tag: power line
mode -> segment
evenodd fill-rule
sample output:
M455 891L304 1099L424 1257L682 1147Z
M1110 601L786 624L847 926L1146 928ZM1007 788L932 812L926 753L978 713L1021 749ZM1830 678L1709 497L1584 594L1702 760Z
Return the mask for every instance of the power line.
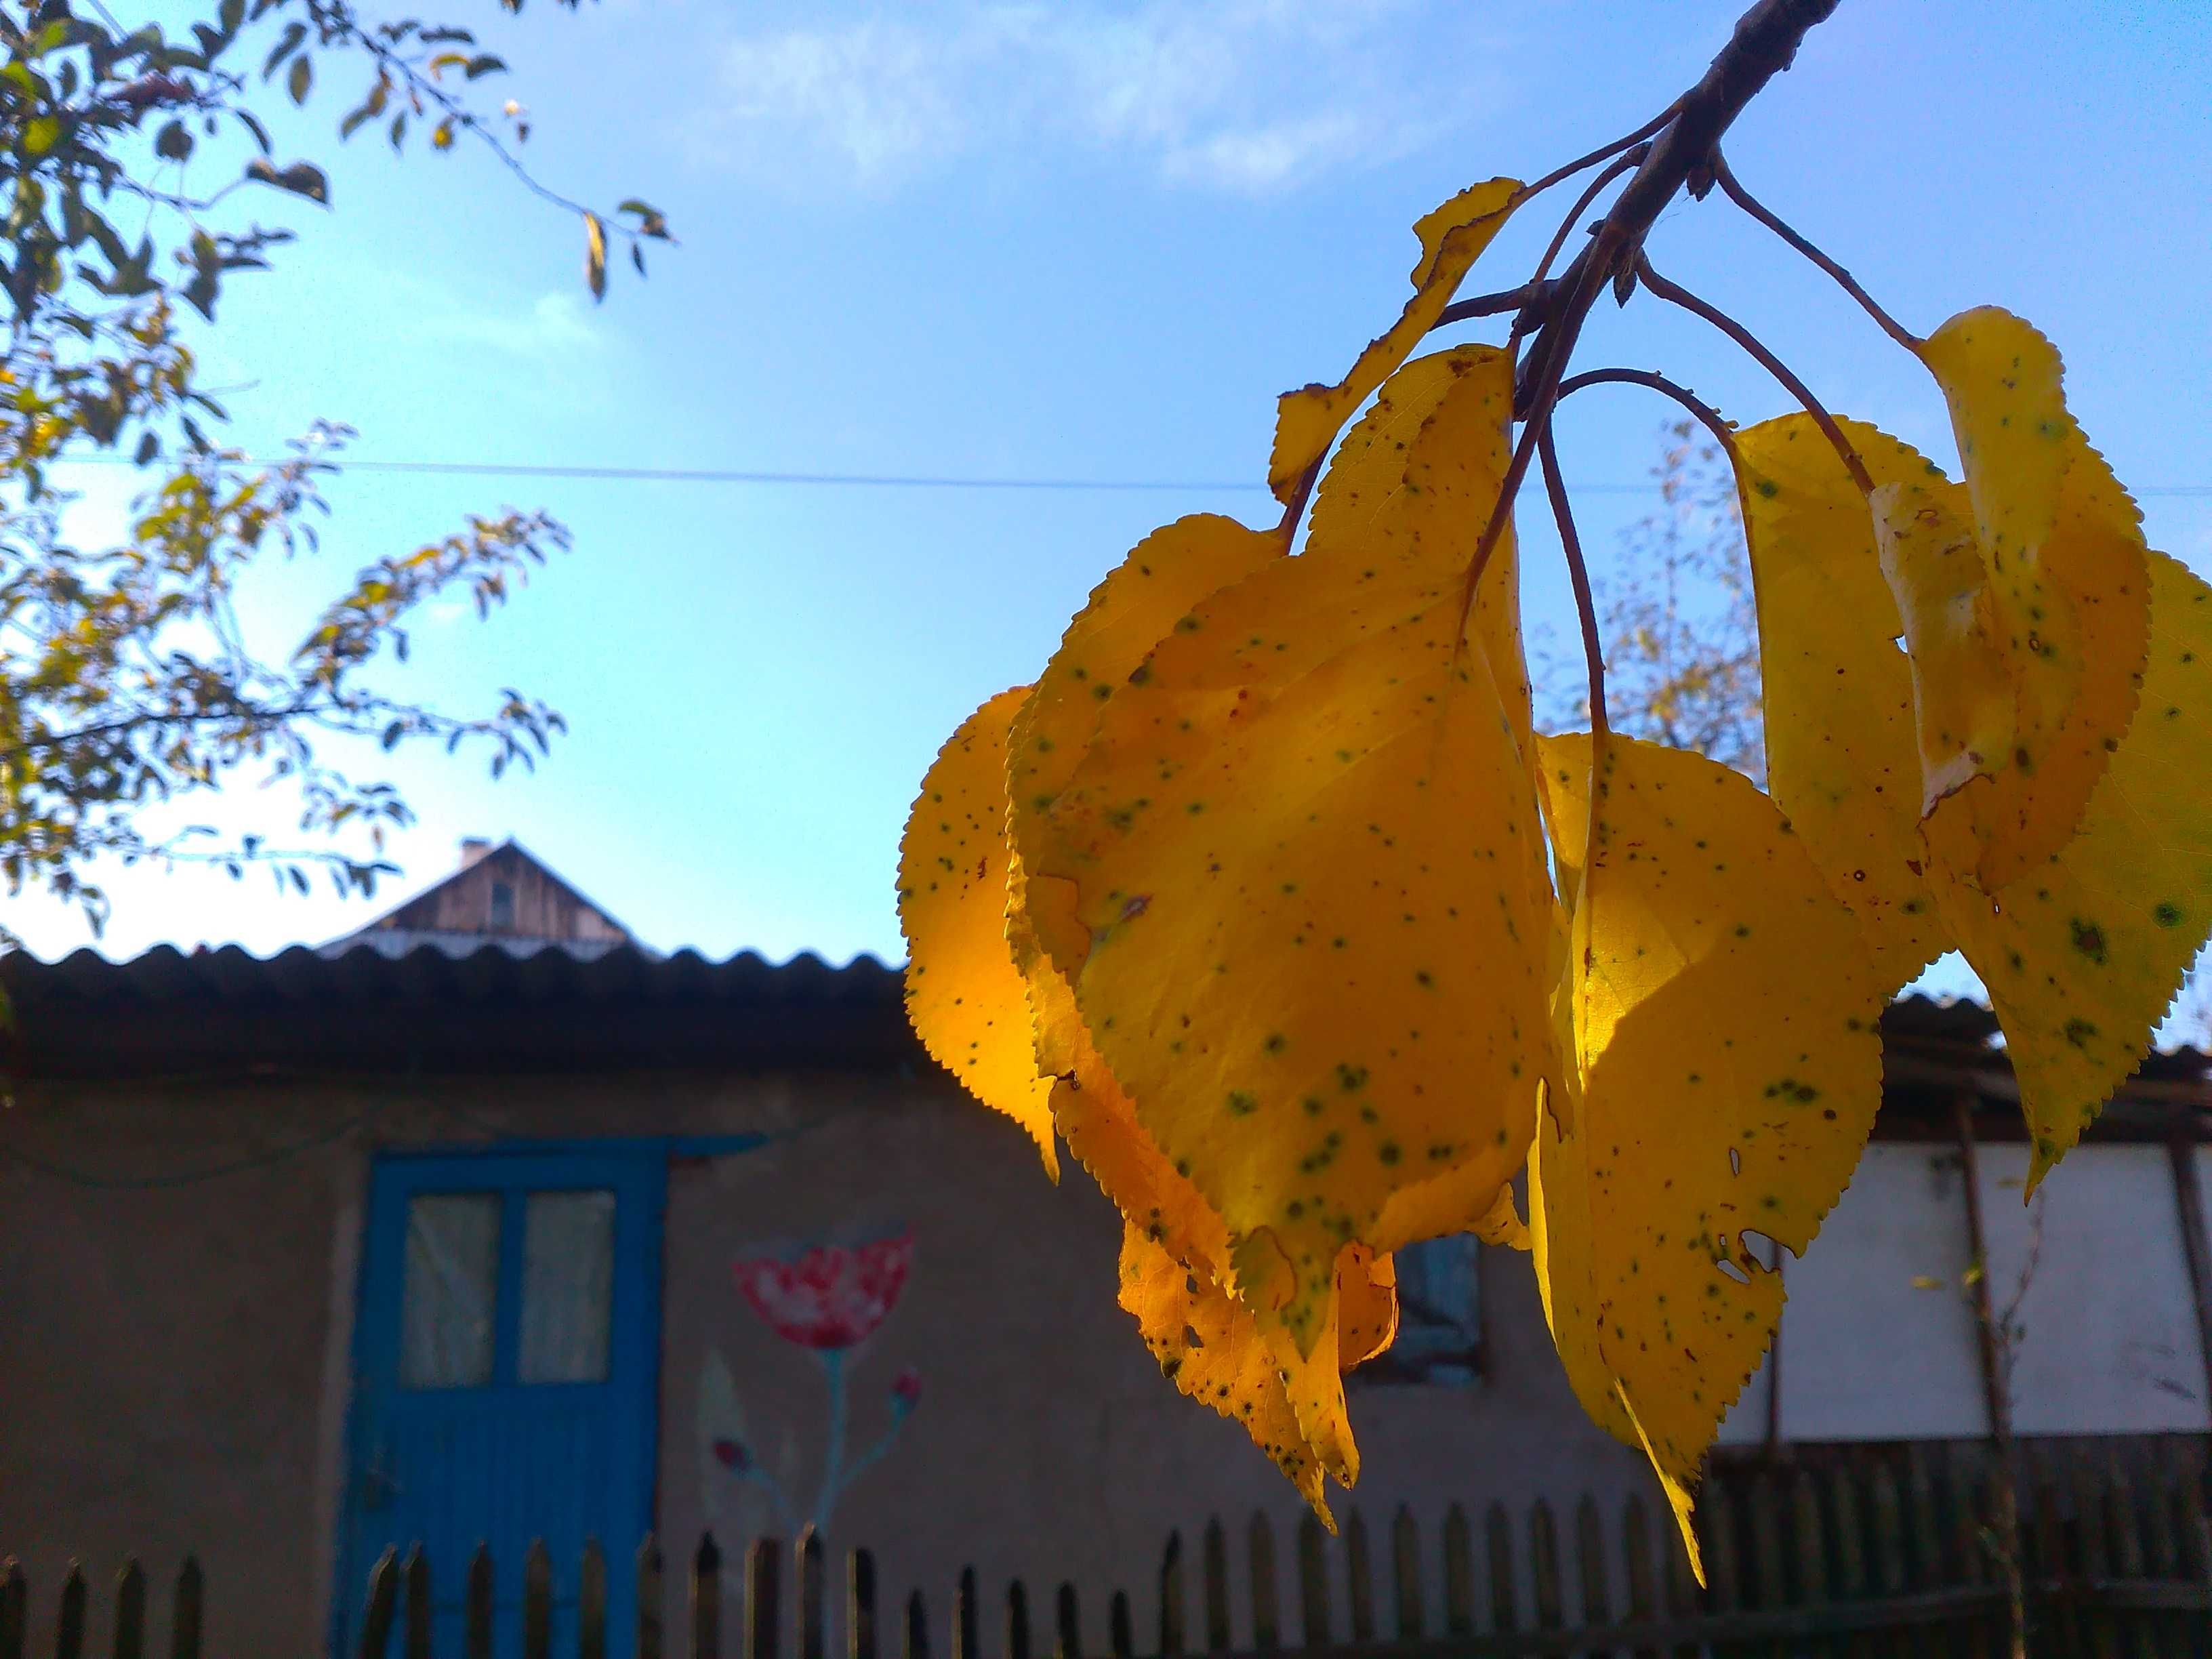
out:
M885 474L611 466L578 465L340 459L331 463L341 471L412 475L748 485L1120 493L1265 492L1268 486L1256 480L1178 480ZM2212 498L2212 484L2137 487L2130 493L2138 497ZM1662 486L1655 483L1576 483L1569 488L1587 494L1656 494ZM64 458L50 465L135 465L129 457L105 454ZM266 467L297 458L239 457L239 465Z

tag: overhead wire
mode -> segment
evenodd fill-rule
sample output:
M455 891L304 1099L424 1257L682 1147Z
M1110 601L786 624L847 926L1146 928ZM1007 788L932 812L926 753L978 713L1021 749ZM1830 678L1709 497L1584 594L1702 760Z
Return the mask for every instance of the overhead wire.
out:
M1266 492L1269 487L1261 480L1156 479L839 472L495 462L331 458L329 464L337 471L428 476L538 478L592 481L844 488L896 488L1057 492L1154 493ZM2212 483L2141 487L2130 491L2137 497L2212 498ZM1663 487L1654 483L1581 483L1569 489L1585 494L1650 494ZM69 457L49 465L135 466L131 456L101 454ZM259 467L283 464L299 457L234 457L240 465Z

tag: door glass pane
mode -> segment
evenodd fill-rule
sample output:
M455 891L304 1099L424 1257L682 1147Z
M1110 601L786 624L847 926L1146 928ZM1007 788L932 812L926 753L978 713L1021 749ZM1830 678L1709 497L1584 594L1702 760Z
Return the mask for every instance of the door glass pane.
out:
M399 1383L410 1389L483 1386L492 1379L501 1199L495 1194L428 1194L410 1200L406 1218Z
M608 1190L532 1193L526 1201L520 1339L516 1375L521 1383L599 1382L607 1378L611 1327L615 1194Z

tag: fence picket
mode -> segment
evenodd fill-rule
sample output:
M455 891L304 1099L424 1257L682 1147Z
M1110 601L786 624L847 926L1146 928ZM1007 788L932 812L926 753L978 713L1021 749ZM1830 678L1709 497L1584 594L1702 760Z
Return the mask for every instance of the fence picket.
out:
M756 1537L747 1550L742 1611L744 1659L775 1659L781 1640L781 1545L776 1538ZM692 1659L719 1659L722 1625L721 1553L708 1534L694 1566L692 1600Z
M586 1538L578 1566L578 1659L605 1659L607 1649L607 1621L608 1602L606 1566L604 1553L596 1537ZM427 1644L422 1659L429 1659Z
M1717 1474L1707 1480L1699 1499L1698 1513L1702 1521L1700 1537L1711 1605L1718 1613L1734 1612L1743 1605L1737 1565L1734 1501L1730 1484Z
M722 1553L710 1529L703 1534L691 1560L687 1595L689 1659L719 1659L721 1645L722 1584L721 1578ZM748 1572L758 1573L765 1564L767 1577L774 1577L773 1540L760 1540L756 1541ZM749 1586L747 1613L759 1605L758 1595ZM769 1655L753 1655L750 1638L747 1643L748 1659L770 1659ZM770 1553L764 1565L759 1559L764 1547Z
M1055 1659L1083 1659L1078 1592L1073 1583L1064 1581L1058 1588L1055 1611Z
M963 1568L956 1589L951 1643L951 1659L980 1659L980 1614L977 1604L976 1576L973 1566ZM1175 1540L1170 1540L1171 1553Z
M1361 1514L1355 1509L1348 1515L1343 1536L1347 1585L1348 1614L1352 1641L1361 1644L1373 1640L1375 1632L1372 1577L1368 1534Z
M1263 1512L1255 1510L1247 1527L1253 1649L1258 1652L1273 1651L1280 1645L1273 1531Z
M2161 1470L2154 1467L2146 1471L2148 1477L2143 1498L2145 1570L2155 1580L2175 1580L2187 1577L2174 1524L2179 1504ZM2187 1614L2174 1613L2160 1617L2156 1625L2156 1650L2161 1659L2188 1659Z
M1159 1653L1163 1656L1176 1656L1183 1652L1185 1601L1180 1530L1171 1531L1164 1554L1159 1577ZM971 1653L958 1659L975 1659Z
M2056 1486L2045 1477L2035 1483L2032 1571L2025 1573L2029 1583L2027 1612L2029 1650L2071 1659L2086 1651L2064 1601L2048 1596L2038 1597L2037 1589L2064 1589L2080 1575L2069 1558Z
M917 1590L911 1592L906 1605L903 1644L903 1659L929 1659L929 1640L926 1604L922 1593Z
M1019 1579L1009 1583L1006 1600L1005 1659L1030 1659L1030 1635L1025 1586Z
M2112 1559L2104 1504L2091 1472L2085 1463L2075 1462L2069 1483L2074 1507L2079 1560L2082 1576L2092 1583L2112 1577ZM2118 1613L2085 1607L2083 1621L2089 1650L2098 1659L2120 1659L2122 1634Z
M406 1659L431 1659L431 1591L429 1563L419 1541L410 1549L402 1569L404 1595L403 1650ZM121 1646L118 1641L118 1659L122 1659Z
M1467 1516L1462 1506L1455 1502L1448 1510L1443 1528L1443 1569L1445 1603L1445 1632L1451 1637L1462 1637L1474 1633L1474 1579L1470 1532Z
M1115 1659L1130 1659L1133 1653L1133 1626L1129 1600L1126 1590L1115 1590L1109 1604L1109 1645Z
M1327 1558L1323 1534L1318 1518L1310 1510L1303 1516L1298 1529L1298 1570L1303 1642L1308 1649L1325 1648L1331 1640Z
M117 1575L117 1601L112 1650L115 1659L143 1659L146 1590L143 1571L135 1558L130 1558Z
M635 1562L636 1594L636 1659L662 1659L665 1638L664 1619L665 1570L663 1555L656 1535L649 1532L639 1545Z
M799 1620L799 1659L826 1659L826 1571L822 1540L811 1523L802 1531L795 1553Z
M1869 1484L1874 1566L1878 1594L1886 1598L1904 1595L1907 1589L1903 1506L1894 1468L1888 1461L1875 1463ZM1903 1632L1892 1632L1879 1650L1897 1659L1905 1659L1911 1652L1911 1635Z
M385 1659L395 1611L398 1584L398 1559L396 1551L387 1546L372 1569L358 1650L362 1659ZM63 1630L57 1644L57 1659L76 1659L82 1647L84 1594L82 1575L72 1563L69 1584L64 1587ZM75 1593L75 1638L69 1632L71 1589Z
M2101 1507L2112 1573L2122 1581L2141 1581L2146 1577L2146 1553L2133 1486L2124 1464L2115 1451L2107 1456ZM2158 1659L2155 1626L2160 1622L2154 1613L2122 1614L2120 1621L2120 1648L2128 1659Z
M1486 1515L1486 1528L1489 1578L1489 1607L1492 1630L1499 1633L1512 1633L1517 1630L1516 1600L1510 1520L1503 1503L1492 1502Z
M1555 1524L1549 1503L1540 1498L1533 1506L1530 1526L1530 1549L1536 1625L1540 1630L1558 1630L1563 1627L1564 1611Z
M1206 1650L1211 1653L1228 1653L1233 1646L1226 1541L1224 1528L1218 1516L1209 1519L1202 1540L1201 1575Z
M1831 1598L1832 1588L1826 1548L1827 1534L1820 1502L1820 1484L1812 1468L1799 1468L1791 1484L1792 1518L1800 1604L1809 1606L1824 1606Z
M172 1607L170 1659L201 1659L204 1619L204 1578L196 1554L186 1556L178 1573ZM11 1659L3 1632L0 1632L0 1659ZM4 1624L4 1614L0 1614L0 1624Z
M1750 1478L1749 1504L1754 1590L1749 1598L1751 1605L1763 1610L1775 1610L1789 1605L1784 1547L1784 1531L1779 1498L1773 1474L1762 1468ZM1762 1649L1772 1659L1788 1659L1787 1647L1778 1639Z
M524 1569L522 1623L524 1659L551 1659L552 1578L550 1558L543 1537L533 1540L526 1556Z
M1689 1619L1698 1615L1700 1609L1699 1592L1690 1570L1687 1551L1670 1509L1658 1517L1668 1615L1671 1619ZM1675 1659L1699 1659L1700 1647L1692 1641L1678 1645L1674 1650Z
M0 1565L0 1659L25 1659L24 1651L27 1629L27 1585L18 1559L11 1556Z
M1625 1586L1628 1622L1638 1624L1653 1622L1657 1614L1650 1537L1644 1507L1639 1496L1632 1493L1623 1506L1621 1526ZM1657 1648L1641 1645L1634 1650L1635 1659L1657 1659Z
M1907 1535L1911 1557L1909 1583L1915 1591L1933 1590L1948 1583L1942 1547L1942 1534L1929 1449L1926 1442L1907 1443L1904 1493ZM1979 1641L1975 1631L1955 1629L1948 1632L1924 1630L1912 1633L1910 1649L1915 1659L1943 1659L1940 1644L1966 1644L1970 1649Z
M1395 1612L1398 1639L1404 1641L1419 1639L1425 1630L1425 1601L1420 1577L1417 1523L1409 1509L1401 1505L1393 1521L1392 1537Z
M1595 1498L1586 1493L1577 1505L1576 1528L1583 1622L1589 1626L1602 1627L1612 1624L1612 1617L1602 1522Z
M878 1649L876 1576L872 1553L862 1547L848 1553L846 1632L848 1659L877 1659Z
M467 1581L464 1646L469 1659L491 1659L493 1646L494 1597L493 1564L487 1544L480 1543L472 1556Z

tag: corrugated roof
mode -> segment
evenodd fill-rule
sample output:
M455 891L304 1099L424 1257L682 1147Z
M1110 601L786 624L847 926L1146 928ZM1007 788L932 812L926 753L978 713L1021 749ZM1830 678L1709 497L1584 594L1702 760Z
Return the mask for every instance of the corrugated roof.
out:
M374 939L359 939L343 950L295 946L264 958L235 945L185 952L165 945L118 963L87 948L51 963L21 951L0 957L0 981L21 1012L56 1002L156 1004L198 998L234 1002L513 1000L527 1002L641 1000L897 1007L900 973L865 955L836 968L808 952L776 964L749 951L715 963L688 949L666 957L633 945L577 947L562 942L478 938L466 949L461 936L450 935L393 951Z

